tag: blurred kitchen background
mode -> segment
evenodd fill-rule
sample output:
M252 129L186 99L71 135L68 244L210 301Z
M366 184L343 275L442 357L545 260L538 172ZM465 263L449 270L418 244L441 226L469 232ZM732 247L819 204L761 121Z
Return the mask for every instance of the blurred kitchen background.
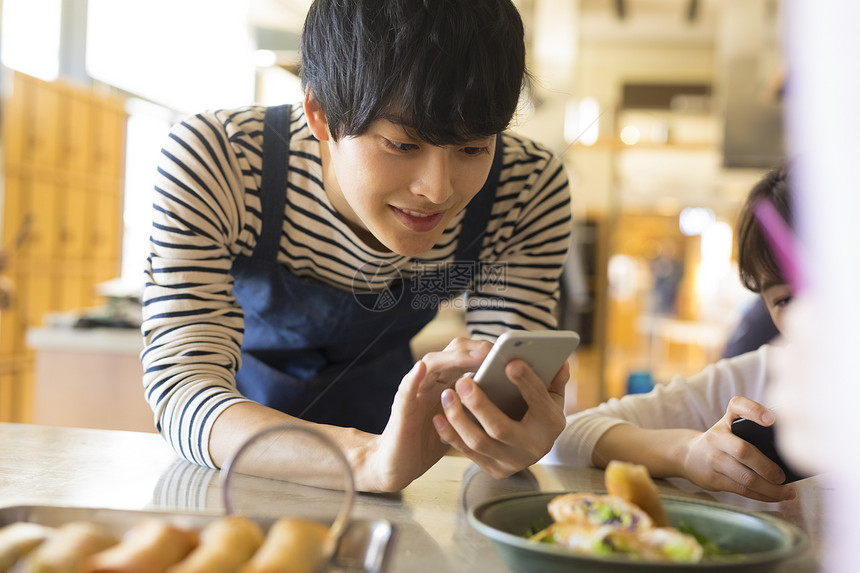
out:
M0 312L0 420L152 431L152 418L141 394L139 307L155 162L169 125L188 114L209 108L292 102L302 98L296 71L300 30L308 0L0 0L0 81L2 136L0 243L10 258L3 274L14 286L12 305ZM560 324L580 332L584 341L573 360L574 374L566 402L571 411L697 371L721 355L729 334L755 297L742 288L737 277L733 232L738 209L754 181L783 158L781 11L779 0L515 0L526 23L529 63L535 82L512 128L545 143L564 159L572 184L575 237L563 284ZM447 309L412 344L417 355L440 347L465 330L459 312Z

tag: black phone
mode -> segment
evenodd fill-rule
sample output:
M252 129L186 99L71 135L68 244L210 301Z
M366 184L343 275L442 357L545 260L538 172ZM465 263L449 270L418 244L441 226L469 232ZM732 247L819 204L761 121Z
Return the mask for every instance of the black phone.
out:
M759 424L743 418L740 418L732 422L731 428L733 433L753 445L766 456L778 465L786 475L786 480L782 483L790 483L810 476L797 472L788 465L780 455L777 449L775 439L775 424L770 426L762 426Z

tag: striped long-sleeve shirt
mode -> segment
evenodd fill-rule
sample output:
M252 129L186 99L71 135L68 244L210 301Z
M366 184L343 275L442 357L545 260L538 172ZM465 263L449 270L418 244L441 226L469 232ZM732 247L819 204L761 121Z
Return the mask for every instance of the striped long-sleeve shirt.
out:
M250 107L197 114L174 126L163 149L156 178L151 238L144 293L143 354L145 396L153 410L158 430L178 453L190 461L213 467L207 442L214 420L226 407L246 399L236 389L235 374L240 365L244 313L234 298L231 267L236 256L251 256L261 231L260 200L264 106ZM495 270L476 282L465 299L467 327L473 337L492 340L507 329L555 329L554 308L557 300L560 274L570 241L571 219L568 177L560 161L540 145L513 133L504 133L504 164L479 259ZM299 276L349 290L360 267L369 263L381 271L369 276L373 287L382 290L392 281L453 263L463 214L454 217L433 249L416 258L373 249L364 244L336 213L324 191L319 143L310 133L301 106L293 106L288 181L278 262Z

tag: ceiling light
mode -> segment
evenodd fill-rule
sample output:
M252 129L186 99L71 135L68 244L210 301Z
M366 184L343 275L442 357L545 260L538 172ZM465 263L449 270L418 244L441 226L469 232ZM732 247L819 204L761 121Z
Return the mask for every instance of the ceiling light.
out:
M640 137L640 132L638 128L631 125L627 125L621 130L620 137L623 143L627 145L634 145L639 141Z
M257 68L266 68L274 66L277 62L277 57L275 53L270 50L261 49L254 52L254 63Z

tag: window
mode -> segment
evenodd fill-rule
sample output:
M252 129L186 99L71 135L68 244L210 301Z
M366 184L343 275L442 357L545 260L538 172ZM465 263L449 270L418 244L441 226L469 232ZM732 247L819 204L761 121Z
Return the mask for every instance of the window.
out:
M51 82L57 78L59 70L59 52L61 17L61 0L2 0L2 29L0 29L0 53L4 65L29 75Z
M185 113L195 113L207 108L220 108L244 105L253 101L255 76L254 54L255 50L248 23L248 0L101 0L89 0L88 6L86 67L88 74L93 78L167 107Z

